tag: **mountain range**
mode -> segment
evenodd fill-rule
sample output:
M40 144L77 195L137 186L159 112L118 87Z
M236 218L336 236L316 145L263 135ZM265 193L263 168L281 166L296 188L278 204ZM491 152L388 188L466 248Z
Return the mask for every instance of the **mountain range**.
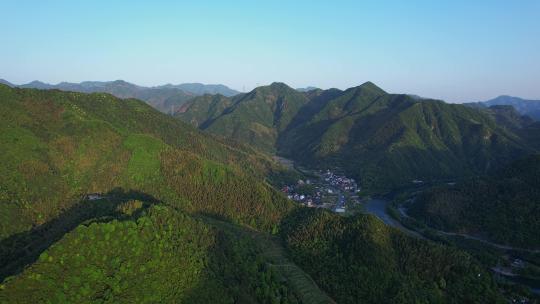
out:
M528 116L538 121L540 120L540 100L528 100L517 97L503 95L493 99L485 101L470 103L466 103L466 105L472 106L487 107L503 105L513 106L520 114Z
M312 167L341 168L349 175L358 179L365 188L372 190L386 190L409 184L413 180L431 181L460 178L485 173L536 150L520 135L519 128L508 128L498 123L494 113L463 105L449 104L436 100L415 98L404 94L390 94L370 82L358 86L343 91L335 89L300 92L282 83L274 83L231 98L219 95L196 97L181 107L175 116L203 130L250 145L268 153L276 153Z
M167 113L174 113L180 106L193 97L206 94L221 94L225 96L232 96L240 93L223 85L209 85L198 83L188 83L175 85L169 84L152 87L140 86L121 80L107 82L93 81L86 81L79 83L62 82L54 85L38 81L33 81L27 84L17 86L21 88L48 89L56 89L66 91L89 93L99 92L108 93L120 98L134 98L142 100L162 112ZM0 79L0 83L5 84L12 87L16 86L6 80Z
M411 237L369 215L340 216L329 211L301 208L271 186L269 176L287 171L266 154L248 146L201 131L136 99L120 99L106 93L87 93L15 88L0 84L0 289L0 303L72 303L95 302L128 303L378 303L472 303L476 302L503 303L503 297L489 273L470 255L458 249ZM368 97L387 95L370 83L348 92L337 91L302 94L282 84L275 84L232 99L218 95L200 97L216 103L235 101L240 112L245 107L259 109L249 119L256 118L274 105L279 115L271 116L275 130L283 131L294 124L300 112L308 119L321 112L311 102L323 94L357 94ZM308 104L311 111L299 110Z

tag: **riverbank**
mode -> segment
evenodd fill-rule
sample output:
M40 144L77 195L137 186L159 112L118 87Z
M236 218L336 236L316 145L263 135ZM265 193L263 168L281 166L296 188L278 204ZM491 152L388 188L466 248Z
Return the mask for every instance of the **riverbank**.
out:
M404 221L407 226L416 227L416 229L408 229L422 235L433 241L446 243L455 245L468 252L476 255L490 255L495 259L502 261L507 261L508 265L512 264L512 260L519 260L523 265L525 259L520 255L539 254L540 250L520 248L495 243L484 238L476 236L459 233L448 232L434 229L426 226L422 228L418 225L418 221L407 214L407 209L402 205L393 206L387 204L386 212L385 216L391 216L394 221L398 222L403 226ZM492 267L484 261L484 263L492 273L504 282L526 286L532 293L540 295L540 280L527 278L519 274L519 268L505 267L498 266ZM475 246L470 244L476 243Z
M363 204L364 212L375 216L382 220L386 225L396 228L405 233L412 236L423 239L427 239L425 237L416 231L413 230L406 227L400 222L391 216L388 212L389 200L375 198L370 200Z
M305 177L304 182L314 188L311 196L306 193L297 193L299 185L289 186L286 192L290 198L299 197L296 201L309 207L327 209L340 213L345 216L359 212L370 214L380 219L385 225L395 228L412 237L455 246L467 251L478 258L483 255L490 255L495 259L500 259L502 254L512 250L535 254L540 252L540 250L531 250L513 247L494 243L476 236L435 230L424 225L418 225L416 220L408 216L405 206L392 206L392 200L379 197L375 198L359 197L359 188L349 192L335 182L341 179L348 180L353 180L328 170L322 171L296 167L293 161L280 157L278 161L283 165L301 172ZM481 262L504 284L516 284L528 287L534 294L540 294L538 282L529 280L513 272L504 271L492 266L496 264L488 260ZM416 187L414 191L420 191Z

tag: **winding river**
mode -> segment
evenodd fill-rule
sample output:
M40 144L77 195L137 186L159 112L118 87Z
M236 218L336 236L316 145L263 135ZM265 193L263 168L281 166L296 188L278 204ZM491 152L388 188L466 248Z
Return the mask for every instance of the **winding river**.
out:
M423 239L427 239L417 232L405 227L398 221L388 214L387 207L390 201L382 199L372 199L364 204L364 211L377 217L383 221L387 225L396 228L409 235ZM529 287L532 292L536 294L540 294L540 287L537 282L516 276L517 275L506 275L494 269L491 270L496 273L515 283L524 285ZM493 243L483 239L467 235L437 231L443 235L460 236L486 243L500 249L511 250L519 250L531 252L538 252L538 250L530 250L511 247Z
M374 198L363 204L365 213L371 214L377 217L383 221L387 225L398 229L407 234L418 238L425 239L425 237L413 230L409 229L404 226L398 221L391 216L387 211L387 207L390 201L383 199Z

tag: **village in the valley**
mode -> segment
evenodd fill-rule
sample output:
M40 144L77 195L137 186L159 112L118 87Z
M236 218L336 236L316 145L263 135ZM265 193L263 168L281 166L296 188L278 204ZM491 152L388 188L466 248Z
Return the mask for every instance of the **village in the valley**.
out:
M360 204L358 195L360 189L355 180L328 170L324 171L321 170L313 172L313 178L299 179L296 184L290 185L285 185L281 190L290 199L300 203L308 207L328 209L338 213L344 213L350 209L354 209L354 206Z

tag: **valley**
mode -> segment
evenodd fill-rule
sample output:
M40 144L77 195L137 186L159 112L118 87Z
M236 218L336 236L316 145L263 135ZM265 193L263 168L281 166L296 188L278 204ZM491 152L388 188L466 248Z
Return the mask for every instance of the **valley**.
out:
M410 229L406 227L398 220L393 217L388 211L390 200L382 199L371 199L362 206L367 214L371 214L377 217L387 225L396 228L405 233L414 237L426 239L423 235L414 230Z
M334 89L299 92L280 82L257 88L250 92L228 98L221 96L209 96L197 97L187 103L184 110L175 114L177 118L218 136L250 145L266 153L277 154L296 161L302 166L317 169L324 166L342 168L345 175L359 181L359 186L370 191L382 193L410 185L413 180L431 181L452 180L479 175L507 164L511 160L533 153L537 150L512 129L498 125L490 113L463 105L450 105L438 100L418 100L403 94L389 94L370 81L345 90Z
M36 1L1 0L0 25L3 30L0 51L0 304L519 304L540 304L540 38L540 0L503 1L168 1Z
M317 170L310 170L302 169L303 174L308 174L309 178L297 180L296 184L288 185L284 185L280 190L290 199L308 207L327 209L337 213L345 213L349 209L356 210L361 203L358 196L359 190L354 180L342 175L336 174L328 170L324 172Z
M540 295L540 277L531 278L528 274L524 276L519 273L526 268L538 268L534 261L525 258L528 262L523 260L523 254L531 254L536 255L540 254L540 249L533 249L519 248L496 243L485 238L461 233L451 232L433 229L429 229L429 232L415 229L409 226L404 226L403 221L411 220L407 213L406 208L399 205L393 209L393 202L391 198L367 198L361 199L355 196L351 200L351 204L357 205L351 210L344 211L342 200L344 196L341 189L337 188L322 175L320 175L318 180L314 182L314 185L320 185L324 189L332 189L336 195L331 198L335 201L324 205L309 205L305 204L309 207L322 208L326 208L333 211L350 216L356 212L368 214L372 215L378 218L388 226L395 228L412 237L438 242L440 242L447 237L454 239L456 244L460 245L462 239L481 243L494 248L500 251L499 256L500 261L497 265L492 267L488 265L485 266L496 275L501 276L501 280L525 286L533 293ZM400 216L396 217L396 213L392 213L391 209L399 211ZM317 171L310 171L304 169L304 172L319 172ZM467 251L467 246L462 247Z
M372 215L380 219L385 225L395 228L412 237L430 241L446 243L445 238L452 238L457 246L467 250L469 245L460 240L466 240L489 246L499 251L497 257L500 261L496 266L484 265L503 281L526 286L532 293L540 294L540 279L518 274L521 270L530 267L536 268L535 262L523 262L523 254L531 254L536 255L540 253L539 249L518 248L493 242L484 237L475 236L467 234L432 229L426 230L411 226L410 222L414 220L407 213L407 208L402 204L395 204L395 197L381 198L359 197L360 189L355 186L349 188L349 185L357 185L354 181L328 170L309 169L295 165L294 161L279 156L278 161L291 169L297 170L305 176L309 176L309 179L301 180L295 185L286 186L281 190L292 200L306 207L326 209L344 216L351 216L358 212ZM302 191L303 194L298 194L299 190L307 186L311 187L311 192L314 196ZM419 188L426 187L421 182L411 187L417 194ZM416 197L406 199L407 205L411 205ZM350 210L345 208L345 195L347 199ZM340 182L346 180L346 187ZM321 192L326 193L321 200ZM521 266L515 267L516 262ZM446 184L455 184L454 181ZM406 227L403 222L408 223ZM502 266L503 263L509 266Z
M240 301L269 303L271 299L285 303L356 303L358 298L371 302L415 301L440 302L489 300L494 303L506 297L502 293L511 292L516 298L528 296L528 291L513 291L490 274L492 262L482 260L481 251L471 249L461 241L449 242L450 235L419 230L393 213L395 198L414 189L426 192L439 186L443 177L426 177L422 168L396 168L397 162L386 162L364 153L382 171L378 173L356 161L340 151L352 147L347 143L340 143L334 152L319 158L313 151L300 158L295 154L275 154L295 131L306 127L310 137L315 131L307 121L317 120L322 111L333 117L335 109L321 110L321 106L348 103L343 110L366 106L380 115L396 115L386 102L403 108L419 107L405 97L389 95L369 82L348 92L294 92L285 84L275 84L229 100L224 97L205 97L196 105L204 108L209 98L215 109L227 102L232 114L243 106L250 117L239 123L233 137L195 128L181 119L160 113L137 99L120 99L107 94L12 88L0 85L3 111L1 144L5 152L2 156L2 194L0 254L2 258L0 300L11 299L26 301L42 298L80 302L96 297L115 302L167 300L179 297L191 302L194 295L204 295L202 302L232 303ZM265 145L259 145L255 135L249 143L242 140L245 125L260 117L249 112L252 106L259 107L261 101L266 104L276 102L275 110L296 109L297 113L280 113L269 125L281 132L264 135ZM490 126L490 130L504 137L504 146L495 141L489 147L511 146L499 154L508 156L528 152L519 138L505 130ZM394 175L393 169L405 174L395 186L368 179L372 176ZM157 284L134 289L124 283L144 284L143 278L136 275L150 270ZM62 274L67 263L71 266L66 285L47 286ZM490 116L472 109L462 115L492 122ZM390 136L388 153L403 140ZM81 282L81 273L91 274L92 281ZM168 274L170 266L179 264L182 270ZM76 254L81 242L91 250ZM229 115L215 112L214 123ZM529 266L530 257L523 257L527 271L536 271ZM331 100L317 99L309 94L330 96ZM213 123L201 120L200 128L210 127ZM196 122L202 116L188 112ZM209 288L217 292L210 294L199 291ZM364 124L364 118L357 117L359 126ZM495 254L489 258L505 261ZM172 276L178 281L162 281ZM425 282L438 282L427 287Z
M501 280L525 286L533 293L540 294L540 277L537 270L540 256L540 249L536 248L523 248L497 243L486 236L481 236L462 233L445 231L423 225L407 214L407 207L414 204L416 197L413 196L408 198L386 203L384 216L388 216L402 226L405 225L416 234L424 236L436 242L451 243L472 253L480 254L484 249L492 255L491 259L485 260L485 267L489 269ZM532 271L523 271L527 269Z

